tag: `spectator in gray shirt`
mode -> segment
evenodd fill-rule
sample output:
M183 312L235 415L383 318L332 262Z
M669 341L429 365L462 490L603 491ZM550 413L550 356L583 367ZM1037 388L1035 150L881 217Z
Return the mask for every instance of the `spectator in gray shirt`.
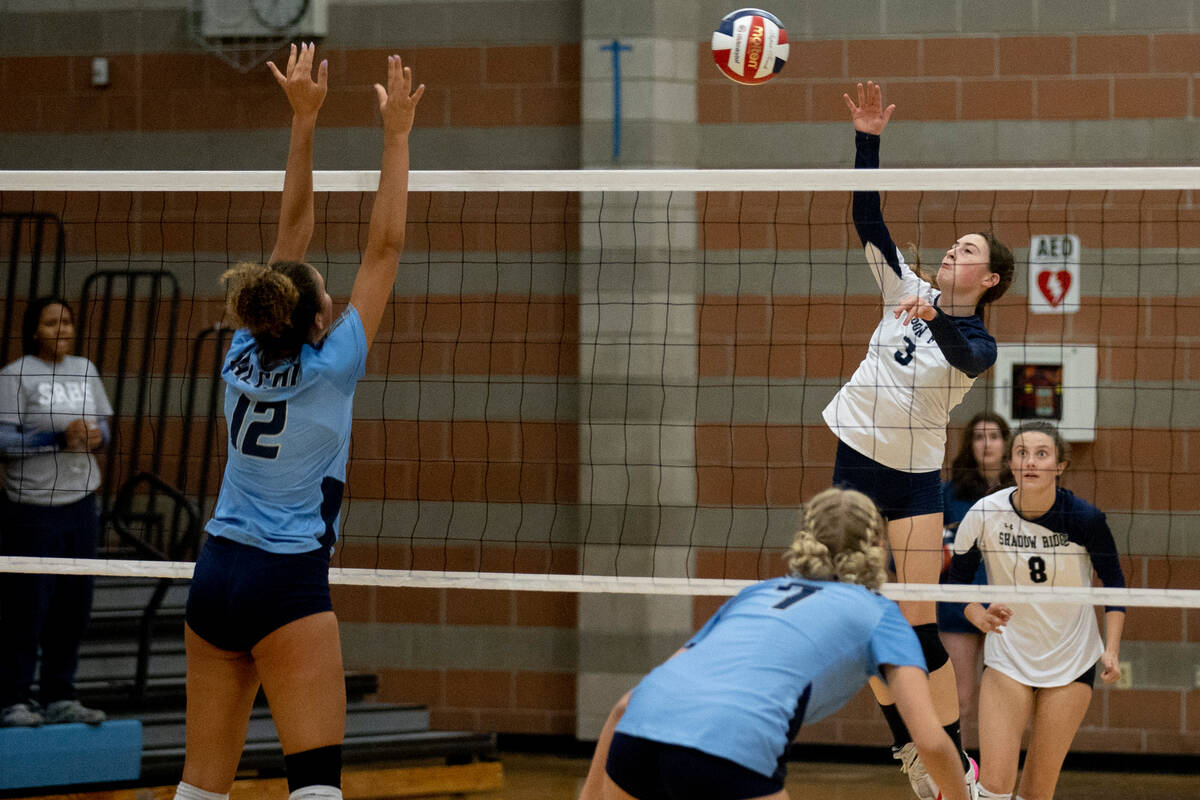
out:
M23 320L23 356L0 370L0 450L7 462L7 484L0 496L0 554L10 556L94 558L100 534L99 511L95 492L102 477L94 454L107 446L110 436L108 420L113 413L97 370L88 359L72 354L75 332L72 310L64 300L51 297L31 301ZM102 711L85 707L77 700L74 685L80 641L90 616L93 587L93 577L25 573L0 573L0 727L29 726L60 722L101 723L106 717ZM38 697L33 696L32 685L40 648L41 660Z

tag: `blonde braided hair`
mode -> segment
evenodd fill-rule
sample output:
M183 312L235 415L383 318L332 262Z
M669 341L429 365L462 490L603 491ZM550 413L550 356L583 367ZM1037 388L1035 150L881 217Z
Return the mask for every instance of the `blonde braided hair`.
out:
M834 487L823 491L812 498L804 507L801 526L786 557L791 572L797 576L818 580L833 580L859 584L876 591L886 580L886 553L881 544L885 523L873 501L861 492Z

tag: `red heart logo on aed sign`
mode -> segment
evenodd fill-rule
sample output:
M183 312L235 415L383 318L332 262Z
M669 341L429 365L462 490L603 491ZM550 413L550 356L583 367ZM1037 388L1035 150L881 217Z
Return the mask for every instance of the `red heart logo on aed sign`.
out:
M1055 307L1062 303L1070 288L1072 281L1071 272L1064 270L1055 271L1045 270L1038 275L1037 283L1040 290L1051 307Z

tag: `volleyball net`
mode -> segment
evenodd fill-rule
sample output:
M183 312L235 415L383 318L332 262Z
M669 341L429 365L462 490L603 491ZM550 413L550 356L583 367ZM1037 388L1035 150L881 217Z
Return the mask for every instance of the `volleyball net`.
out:
M830 484L836 443L820 412L861 361L883 310L850 217L851 190L882 190L884 215L897 243L931 266L962 233L989 229L1014 248L1018 269L1013 287L985 315L1001 355L952 416L947 463L971 414L991 408L1010 420L1050 419L1072 443L1072 458L1062 484L1107 512L1130 590L1018 588L1030 600L1076 597L1107 604L1200 606L1200 212L1193 199L1200 168L1125 169L470 172L413 172L410 184L408 236L394 293L357 392L347 487L332 582L376 585L718 595L781 572L802 502ZM28 299L55 292L76 305L78 352L97 363L116 411L111 448L100 457L106 536L101 560L79 561L0 558L0 570L186 578L217 494L226 446L218 369L231 332L222 326L221 272L240 261L264 261L273 247L282 173L0 172L0 241L8 245L3 363L21 355L20 321ZM362 256L376 172L316 172L316 229L308 255L341 307ZM1013 587L941 587L889 584L884 593L897 599L1013 598Z

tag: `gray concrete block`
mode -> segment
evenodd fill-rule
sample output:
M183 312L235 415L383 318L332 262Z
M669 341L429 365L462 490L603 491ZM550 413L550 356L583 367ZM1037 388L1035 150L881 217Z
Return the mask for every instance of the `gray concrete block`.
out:
M418 129L412 134L412 151L414 155L414 169L574 169L580 166L579 138L575 128L557 126L541 127ZM331 169L352 168L330 165Z
M810 32L813 37L823 39L845 37L849 38L878 36L884 32L884 0L844 0L840 2L818 2L809 4L810 18Z
M1073 34L1113 30L1113 7L1116 0L1049 0L1038 0L1036 8L1037 31L1044 34L1049 33Z
M995 166L1022 166L1038 163L1050 165L1073 164L1073 132L1071 123L1032 121L1028 122L999 121L995 122Z
M853 139L850 127L845 123L807 123L700 125L698 167L711 169L754 168L820 168L853 166Z
M1152 163L1155 155L1151 150L1154 127L1150 119L1133 119L1100 122L1084 121L1073 123L1073 146L1070 163L1077 166L1103 166L1132 165Z
M900 122L889 125L885 167L901 167L935 166L940 167L979 166L993 163L997 153L997 123L990 121L975 122L933 123L908 123Z
M445 23L445 19L414 16L414 6L406 3L402 10L398 5L387 9L390 24L397 22L397 17L406 17L409 24L391 27L386 38L383 33L382 20L384 6L350 5L333 3L328 8L328 26L329 34L325 41L330 45L341 48L368 48L380 46L382 40L387 39L388 43L396 47L404 47L418 44L421 39L419 32L434 36L446 29L437 25L427 25L427 30L422 31L413 23L420 18L427 23L436 21ZM422 8L421 10L436 13L436 8Z
M1150 124L1150 151L1148 160L1149 164L1174 165L1183 164L1192 165L1200 162L1200 127L1194 119L1185 120L1171 119L1151 119Z
M616 169L621 168L674 168L694 166L694 156L700 145L693 123L623 118L620 131L620 149L614 158L614 130L611 118L604 120L585 120L580 127L581 149L581 163L584 168Z
M992 33L1007 34L1029 32L1035 31L1035 16L1034 11L1036 0L1007 0L1001 4L991 0L961 0L961 24L963 34L982 33Z
M1183 32L1196 30L1197 21L1195 0L1114 0L1113 27L1115 31L1160 33L1166 31Z
M886 0L883 5L884 11L884 33L889 34L903 34L920 35L956 33L964 30L963 22L959 17L961 0ZM978 29L971 25L965 28L973 31Z
M1135 383L1121 381L1108 383L1098 391L1096 421L1097 427L1138 428L1200 428L1200 387L1193 382L1178 382L1144 381Z

